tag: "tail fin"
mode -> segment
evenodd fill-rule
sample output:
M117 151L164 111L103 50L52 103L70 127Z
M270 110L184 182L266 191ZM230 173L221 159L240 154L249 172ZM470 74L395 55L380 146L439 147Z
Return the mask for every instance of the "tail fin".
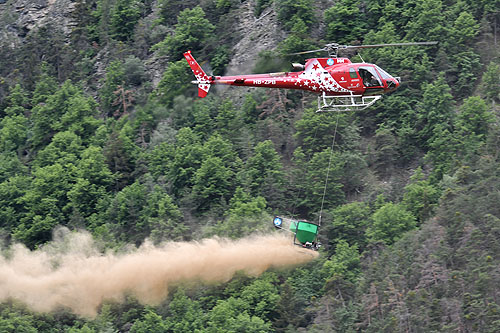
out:
M210 78L206 74L188 50L184 55L195 76L197 80L192 82L198 84L198 96L202 98L207 95L210 88L211 82Z

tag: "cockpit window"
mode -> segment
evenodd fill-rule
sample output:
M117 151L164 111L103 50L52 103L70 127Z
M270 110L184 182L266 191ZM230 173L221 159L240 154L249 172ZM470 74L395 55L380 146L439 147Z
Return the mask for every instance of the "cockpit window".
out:
M375 65L376 68L384 80L385 79L389 79L393 77L378 66Z
M350 77L353 78L358 78L358 76L355 69L354 68L350 68L349 71Z
M359 74L363 80L364 85L367 87L378 87L382 86L379 75L373 67L360 67L358 68Z

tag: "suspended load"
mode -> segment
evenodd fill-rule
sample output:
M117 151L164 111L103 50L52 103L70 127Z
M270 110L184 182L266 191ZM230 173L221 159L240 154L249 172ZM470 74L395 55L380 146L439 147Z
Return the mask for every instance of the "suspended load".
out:
M273 223L276 228L289 231L294 234L293 244L298 245L315 250L319 249L321 245L317 240L318 236L319 229L319 225L305 220L296 220L278 216L274 216Z

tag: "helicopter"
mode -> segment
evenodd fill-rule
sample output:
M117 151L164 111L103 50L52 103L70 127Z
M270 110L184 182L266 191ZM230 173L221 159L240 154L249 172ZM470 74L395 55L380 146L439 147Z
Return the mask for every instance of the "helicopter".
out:
M420 42L362 45L342 45L335 43L328 43L321 49L300 52L289 54L293 55L322 52L328 52L329 57L321 58L311 58L306 60L305 64L293 63L293 68L299 71L229 76L210 76L206 74L189 51L185 52L184 56L197 79L191 82L198 85L198 96L202 98L207 96L211 85L220 84L225 85L293 89L309 91L318 94L318 112L331 111L356 111L365 109L373 104L385 94L396 90L401 84L401 78L392 76L375 64L365 63L353 63L347 58L338 56L338 52L342 50L395 46L434 45L439 42Z

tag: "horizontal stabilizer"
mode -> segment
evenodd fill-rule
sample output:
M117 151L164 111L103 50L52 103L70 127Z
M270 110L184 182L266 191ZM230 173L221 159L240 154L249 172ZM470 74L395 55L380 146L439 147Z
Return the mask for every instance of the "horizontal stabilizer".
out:
M201 99L202 98L206 97L210 88L210 84L208 83L201 83L203 84L198 84L198 95Z

